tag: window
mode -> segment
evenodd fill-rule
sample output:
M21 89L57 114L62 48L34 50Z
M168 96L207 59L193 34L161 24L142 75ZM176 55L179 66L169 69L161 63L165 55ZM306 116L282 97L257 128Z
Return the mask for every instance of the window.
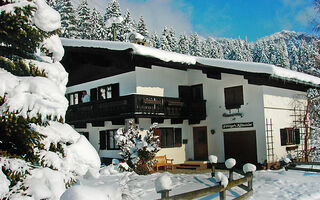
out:
M67 97L69 101L69 105L74 105L78 104L82 102L81 99L83 91L80 91L76 92L67 94Z
M232 109L239 108L244 104L243 95L243 86L237 86L235 87L226 88L224 89L225 99L225 105L226 109Z
M283 128L285 129L280 129L281 145L282 146L287 145L300 144L300 131L299 129L291 128Z
M154 130L154 134L158 136L159 136L160 143L160 147L164 148L173 147L181 147L182 145L182 133L181 128L159 128Z
M179 97L185 100L192 101L196 101L203 100L203 88L202 84L198 84L200 85L186 86L179 86Z
M117 84L112 84L103 86L96 88L92 88L90 91L91 95L90 93L91 101L93 101L107 99L109 99L114 98L119 96L119 83L115 83Z
M118 150L119 148L116 141L114 137L117 131L118 130L109 130L105 131L101 131L99 132L100 136L100 150L107 150L105 149L112 150Z

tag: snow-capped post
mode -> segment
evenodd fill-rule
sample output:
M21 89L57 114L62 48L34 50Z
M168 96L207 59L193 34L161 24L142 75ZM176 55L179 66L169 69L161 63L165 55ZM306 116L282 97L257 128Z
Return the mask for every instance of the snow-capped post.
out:
M291 161L289 158L284 158L282 159L285 164L284 165L286 171L288 171L288 166L290 165Z
M233 167L235 166L236 162L237 161L233 158L230 158L226 160L225 163L226 166L229 171L229 181L230 183L233 179Z
M209 161L211 164L211 176L214 177L215 175L215 166L217 162L218 159L217 156L213 155L209 155L209 158L208 156Z
M172 183L171 179L167 173L165 173L165 174L159 177L155 180L155 186L156 192L161 194L161 199L170 197L169 196L169 191L171 191L172 187Z
M249 178L248 183L248 187L249 191L252 190L253 174L253 172L257 171L256 170L256 166L250 163L248 163L243 166L243 170L247 177L248 176Z
M214 177L217 182L219 182L219 184L225 188L226 188L229 183L228 178L222 173L221 172L217 172L216 174L215 172L215 177ZM226 190L221 190L223 191L219 192L220 198L220 200L225 200L226 198Z

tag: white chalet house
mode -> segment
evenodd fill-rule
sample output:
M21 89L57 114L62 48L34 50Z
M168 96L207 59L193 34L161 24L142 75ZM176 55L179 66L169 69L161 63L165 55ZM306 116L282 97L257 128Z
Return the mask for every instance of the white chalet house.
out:
M117 129L122 128L129 119L134 119L140 130L148 130L152 123L157 122L159 127L154 133L160 136L162 149L157 153L174 159L174 164L181 164L188 160L195 160L206 161L209 155L218 155L218 162L222 162L231 157L236 159L239 164L248 162L255 163L262 163L278 161L283 157L294 156L303 148L303 127L299 120L300 115L304 113L303 106L306 101L305 97L307 89L312 87L319 88L320 78L266 64L233 61L194 57L160 50L136 44L117 42L62 39L62 43L65 49L65 55L62 62L69 74L69 80L67 94L70 104L66 116L66 121L74 126L76 130L86 135L89 140L99 153L100 157L106 159L119 158L119 150L113 137ZM90 95L90 102L81 103L81 95L84 90Z

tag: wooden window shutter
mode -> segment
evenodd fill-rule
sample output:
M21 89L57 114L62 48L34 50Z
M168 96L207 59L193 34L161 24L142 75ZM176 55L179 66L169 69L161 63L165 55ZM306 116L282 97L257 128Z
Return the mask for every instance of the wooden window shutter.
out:
M282 146L287 144L287 130L285 129L280 129L281 144Z
M192 99L192 94L191 87L189 86L179 86L179 98L183 99L183 101L191 101Z
M99 137L100 141L100 148L101 150L105 150L106 148L106 132L104 131L100 131L99 134L100 139Z
M92 88L94 89L90 89L90 101L97 101L98 99L98 89L96 88Z
M162 147L161 146L161 129L154 129L153 132L154 136L158 136L157 140L158 138L158 146Z
M175 141L175 146L177 147L181 147L182 145L182 129L180 128L176 128L174 129L175 139L174 137Z
M295 139L295 144L300 144L300 130L298 129L294 129Z
M119 83L115 83L117 84L112 84L111 88L112 87L111 91L112 93L112 98L119 97L119 92L120 94L119 87Z

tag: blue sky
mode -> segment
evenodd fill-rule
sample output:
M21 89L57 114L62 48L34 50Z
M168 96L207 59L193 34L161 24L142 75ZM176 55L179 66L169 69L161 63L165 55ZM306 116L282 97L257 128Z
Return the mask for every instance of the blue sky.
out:
M259 38L284 30L288 30L300 32L314 33L310 24L310 20L316 16L316 12L313 6L313 0L118 0L120 4L123 14L127 8L131 11L133 17L137 20L141 15L144 16L148 29L161 33L165 25L171 26L175 28L177 34L195 32L204 37L212 36L217 37L237 38L240 36L243 40L247 35L248 41L254 41ZM93 4L104 13L107 3L111 0L89 0L89 4Z

